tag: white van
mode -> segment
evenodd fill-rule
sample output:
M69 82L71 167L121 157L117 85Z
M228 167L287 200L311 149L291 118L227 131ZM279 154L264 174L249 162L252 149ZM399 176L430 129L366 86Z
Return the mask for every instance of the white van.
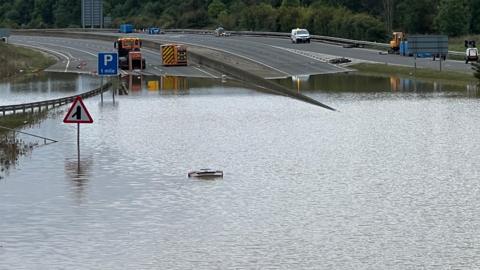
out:
M310 43L310 36L309 32L305 29L301 29L297 28L298 29L292 29L291 33L291 37L292 43Z
M477 62L478 60L478 49L476 48L467 48L466 50L465 59L465 63L468 63L469 61L473 61Z

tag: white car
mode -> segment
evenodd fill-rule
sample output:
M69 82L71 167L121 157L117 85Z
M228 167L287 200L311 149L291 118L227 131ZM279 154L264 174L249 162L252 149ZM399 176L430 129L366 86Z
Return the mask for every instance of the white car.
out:
M468 63L470 61L477 62L479 60L478 53L478 49L476 48L467 48L466 51L465 58L465 62Z
M301 29L297 28L298 29L292 29L291 33L291 37L292 43L310 43L310 36L309 32L305 29Z

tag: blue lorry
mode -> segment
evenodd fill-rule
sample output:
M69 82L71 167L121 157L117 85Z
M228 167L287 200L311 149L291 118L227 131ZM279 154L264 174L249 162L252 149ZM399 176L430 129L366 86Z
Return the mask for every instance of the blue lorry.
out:
M133 32L133 28L132 24L121 24L120 27L119 32L122 33L131 33Z

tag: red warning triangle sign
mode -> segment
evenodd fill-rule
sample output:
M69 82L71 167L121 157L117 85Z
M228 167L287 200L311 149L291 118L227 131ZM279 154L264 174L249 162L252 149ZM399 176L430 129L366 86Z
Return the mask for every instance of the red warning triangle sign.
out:
M93 119L89 113L80 96L77 96L67 113L63 121L65 123L93 123Z

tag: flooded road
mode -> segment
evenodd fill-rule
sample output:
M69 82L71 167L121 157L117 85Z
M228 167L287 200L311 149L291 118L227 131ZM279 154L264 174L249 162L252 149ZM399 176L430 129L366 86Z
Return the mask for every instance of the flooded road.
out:
M76 157L76 126L61 123L67 107L51 112L44 122L24 130L58 140L56 144L41 146L20 157L15 168L10 169L0 184L0 269L387 269L475 269L480 267L480 196L478 187L480 156L480 103L476 90L443 86L442 90L392 91L389 78L385 78L361 91L344 79L329 74L322 84L301 91L340 110L333 112L287 98L260 93L231 84L210 80L167 78L133 78L125 82L131 89L128 95L117 95L114 103L110 92L105 93L103 105L98 96L84 101L94 119L94 124L81 126L81 165L79 171ZM187 171L206 167L224 170L224 178L210 181L187 178ZM346 86L340 89L324 88L330 79ZM36 139L21 137L30 142Z
M91 90L99 87L100 81L98 78L87 75L82 75L44 72L31 76L14 79L12 82L4 81L0 81L0 106L5 105L13 105L32 102L41 101L69 96L83 92L87 89Z

